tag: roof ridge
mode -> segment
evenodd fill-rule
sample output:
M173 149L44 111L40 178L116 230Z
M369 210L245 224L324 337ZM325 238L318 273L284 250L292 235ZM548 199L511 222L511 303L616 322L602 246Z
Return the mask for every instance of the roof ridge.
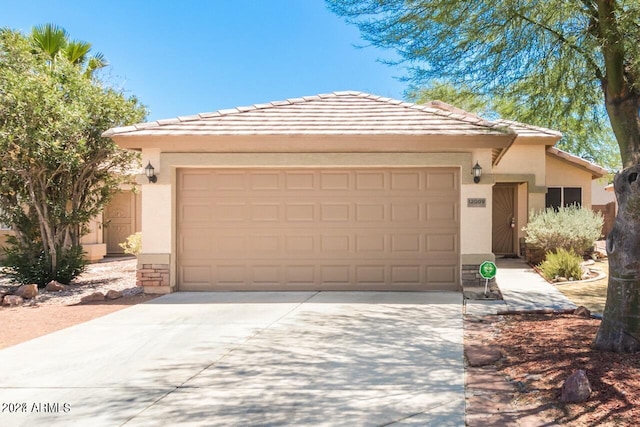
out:
M524 128L541 132L549 135L561 137L563 136L561 132L551 129L539 126L529 124L513 120L505 119L498 119L493 121L496 123L503 123L509 126L512 125L520 126Z
M447 111L422 104L418 104L388 97L384 97L360 91L346 90L287 99L231 108L185 116L181 116L136 124L128 126L112 128L103 133L104 137L125 133L134 132L138 130L150 130L160 128L167 125L192 122L220 117L228 117L254 111L271 109L284 106L301 104L314 101L321 101L346 97L354 97L371 100L383 104L396 106L408 109L416 110L479 127L505 132L504 126L487 120L481 117L463 110ZM513 129L506 129L506 133L513 133Z

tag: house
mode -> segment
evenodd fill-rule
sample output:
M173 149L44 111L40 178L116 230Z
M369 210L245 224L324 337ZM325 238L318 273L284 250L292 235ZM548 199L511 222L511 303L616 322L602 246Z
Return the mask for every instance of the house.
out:
M591 181L607 173L604 169L553 147L561 136L560 132L505 120L489 121L441 102L419 105L350 90L110 129L103 134L125 149L139 150L153 180L140 175L142 191L142 251L138 259L138 279L147 292L230 290L458 290L463 281L476 281L477 266L500 255L520 255L520 243L530 210L575 203L591 206Z
M130 235L141 230L141 213L140 209L141 199L140 192L124 186L121 191L115 194L102 213L88 224L89 232L80 239L86 258L89 262L96 262L101 260L106 256L118 256L124 254L124 250L119 245ZM12 233L9 226L0 223L0 248L6 245L7 237ZM0 260L3 254L0 250Z

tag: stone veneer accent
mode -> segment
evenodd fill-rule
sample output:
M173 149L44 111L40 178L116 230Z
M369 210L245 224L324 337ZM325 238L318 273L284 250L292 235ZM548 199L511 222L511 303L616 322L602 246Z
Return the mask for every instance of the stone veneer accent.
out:
M483 279L479 273L480 264L462 264L462 287L484 287L487 279ZM489 287L496 284L495 278L489 280Z
M137 271L136 279L136 285L144 287L144 291L147 293L170 293L170 270L168 264L143 264Z

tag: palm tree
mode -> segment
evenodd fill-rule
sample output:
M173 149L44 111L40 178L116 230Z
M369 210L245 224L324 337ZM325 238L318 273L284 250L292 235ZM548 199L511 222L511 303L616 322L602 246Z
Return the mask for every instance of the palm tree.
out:
M103 54L98 52L91 56L88 56L92 46L90 43L76 40L70 40L66 30L54 24L50 23L33 27L31 37L35 47L48 56L51 69L55 66L56 59L61 55L72 63L84 68L84 75L91 79L95 70L108 66L108 63Z

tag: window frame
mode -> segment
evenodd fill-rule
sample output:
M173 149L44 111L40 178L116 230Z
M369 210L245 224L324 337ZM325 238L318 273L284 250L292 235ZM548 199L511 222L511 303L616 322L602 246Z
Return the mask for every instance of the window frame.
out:
M547 186L547 192L545 195L545 204L546 208L550 208L557 209L561 207L567 207L571 206L575 204L575 202L568 205L565 200L566 200L566 190L579 190L579 195L580 199L578 204L578 208L583 206L583 186ZM560 189L560 206L549 206L548 202L549 189Z

